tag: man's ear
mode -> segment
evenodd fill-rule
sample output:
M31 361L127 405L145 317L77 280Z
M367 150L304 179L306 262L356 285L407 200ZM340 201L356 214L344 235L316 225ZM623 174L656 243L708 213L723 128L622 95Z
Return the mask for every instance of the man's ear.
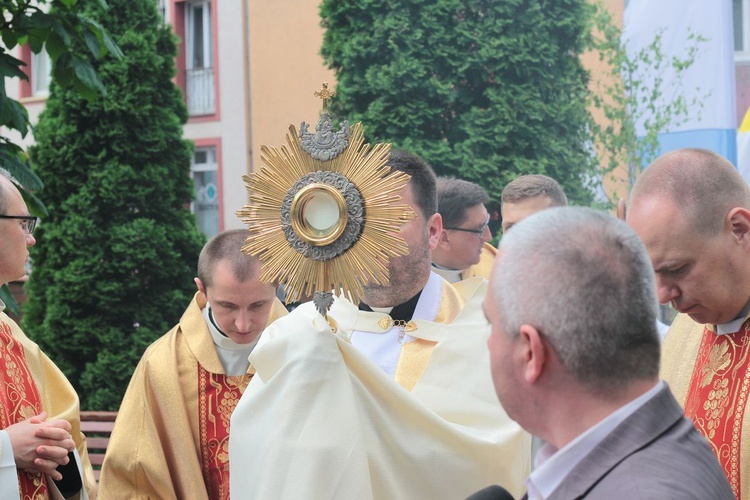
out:
M206 295L206 291L204 286L200 278L196 277L194 278L194 282L196 285L198 290L203 296L203 297L207 299Z
M429 238L429 247L431 250L437 247L442 233L444 232L442 228L442 218L439 213L435 213L428 219L427 223Z
M439 236L438 241L438 247L442 247L448 249L450 248L450 242L448 236L448 232L443 229L442 229Z
M732 234L737 241L746 244L750 243L750 211L742 207L736 207L729 212L726 219L727 223L731 229Z
M534 327L525 323L519 330L519 337L522 360L524 364L523 374L525 381L531 384L536 382L542 374L546 365L547 359L546 347L542 339L540 332Z

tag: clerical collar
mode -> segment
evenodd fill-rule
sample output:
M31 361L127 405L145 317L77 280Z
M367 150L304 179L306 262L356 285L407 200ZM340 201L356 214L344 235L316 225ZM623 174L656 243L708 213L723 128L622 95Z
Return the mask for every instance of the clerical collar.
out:
M435 262L433 262L431 263L432 267L442 270L452 271L456 271L460 272L460 270L458 270L443 266Z
M420 290L417 294L407 301L392 308L389 314L393 320L397 320L410 321L412 318L422 291ZM363 311L373 311L373 308L362 302L360 302L358 308Z
M221 329L215 320L210 303L207 302L205 309L209 320L212 327L213 326L218 333L225 338L229 337Z
M738 332L747 318L749 312L750 314L750 302L748 302L736 318L728 323L719 325L716 325L716 333L719 335L723 335Z
M463 279L462 274L464 270L458 270L450 269L440 265L433 262L432 265L432 271L436 273L442 277L450 283L455 283L460 281Z
M238 344L228 337L219 327L214 317L210 303L207 302L206 306L203 311L204 317L207 321L207 325L214 344L219 348L229 351L242 352L246 352L248 356L257 343L260 337L260 335L253 341L247 344Z
M208 302L202 312L208 330L214 345L215 349L226 375L231 376L238 376L245 375L249 366L248 358L258 341L260 336L252 342L248 344L239 344L230 339L225 333L220 330L213 316L210 304Z

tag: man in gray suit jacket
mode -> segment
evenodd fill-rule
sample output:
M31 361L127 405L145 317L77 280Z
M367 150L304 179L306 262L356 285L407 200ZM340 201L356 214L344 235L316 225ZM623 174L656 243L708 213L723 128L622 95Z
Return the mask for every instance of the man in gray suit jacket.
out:
M588 208L551 208L526 218L503 238L483 309L493 328L489 344L496 393L508 414L528 431L546 441L536 458L536 467L527 480L528 498L545 500L586 498L619 499L679 498L684 499L734 499L726 477L708 445L679 407L666 384L658 379L660 344L655 325L656 307L654 277L649 257L635 234L622 221ZM485 490L471 498L508 498L488 496Z

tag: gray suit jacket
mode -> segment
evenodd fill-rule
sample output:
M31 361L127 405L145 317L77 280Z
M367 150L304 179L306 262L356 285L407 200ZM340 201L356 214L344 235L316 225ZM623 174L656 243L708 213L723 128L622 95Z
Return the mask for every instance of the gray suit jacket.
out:
M570 472L548 500L595 499L669 499L731 500L735 498L722 469L704 437L699 434L691 421L683 416L683 411L666 386L657 395L624 421L616 428Z
M704 437L699 434L691 421L683 416L683 411L667 386L617 427L574 468L547 500L599 499L606 500L670 499L731 500L735 498L722 469ZM508 497L496 496L487 489L473 494L472 499L502 499Z

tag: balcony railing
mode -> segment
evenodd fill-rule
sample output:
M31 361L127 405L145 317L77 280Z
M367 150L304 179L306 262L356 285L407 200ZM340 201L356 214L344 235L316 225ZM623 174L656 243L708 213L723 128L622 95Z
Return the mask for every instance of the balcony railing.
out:
M187 104L189 115L193 116L213 114L215 109L214 74L212 66L207 68L196 68L186 70L186 90Z

